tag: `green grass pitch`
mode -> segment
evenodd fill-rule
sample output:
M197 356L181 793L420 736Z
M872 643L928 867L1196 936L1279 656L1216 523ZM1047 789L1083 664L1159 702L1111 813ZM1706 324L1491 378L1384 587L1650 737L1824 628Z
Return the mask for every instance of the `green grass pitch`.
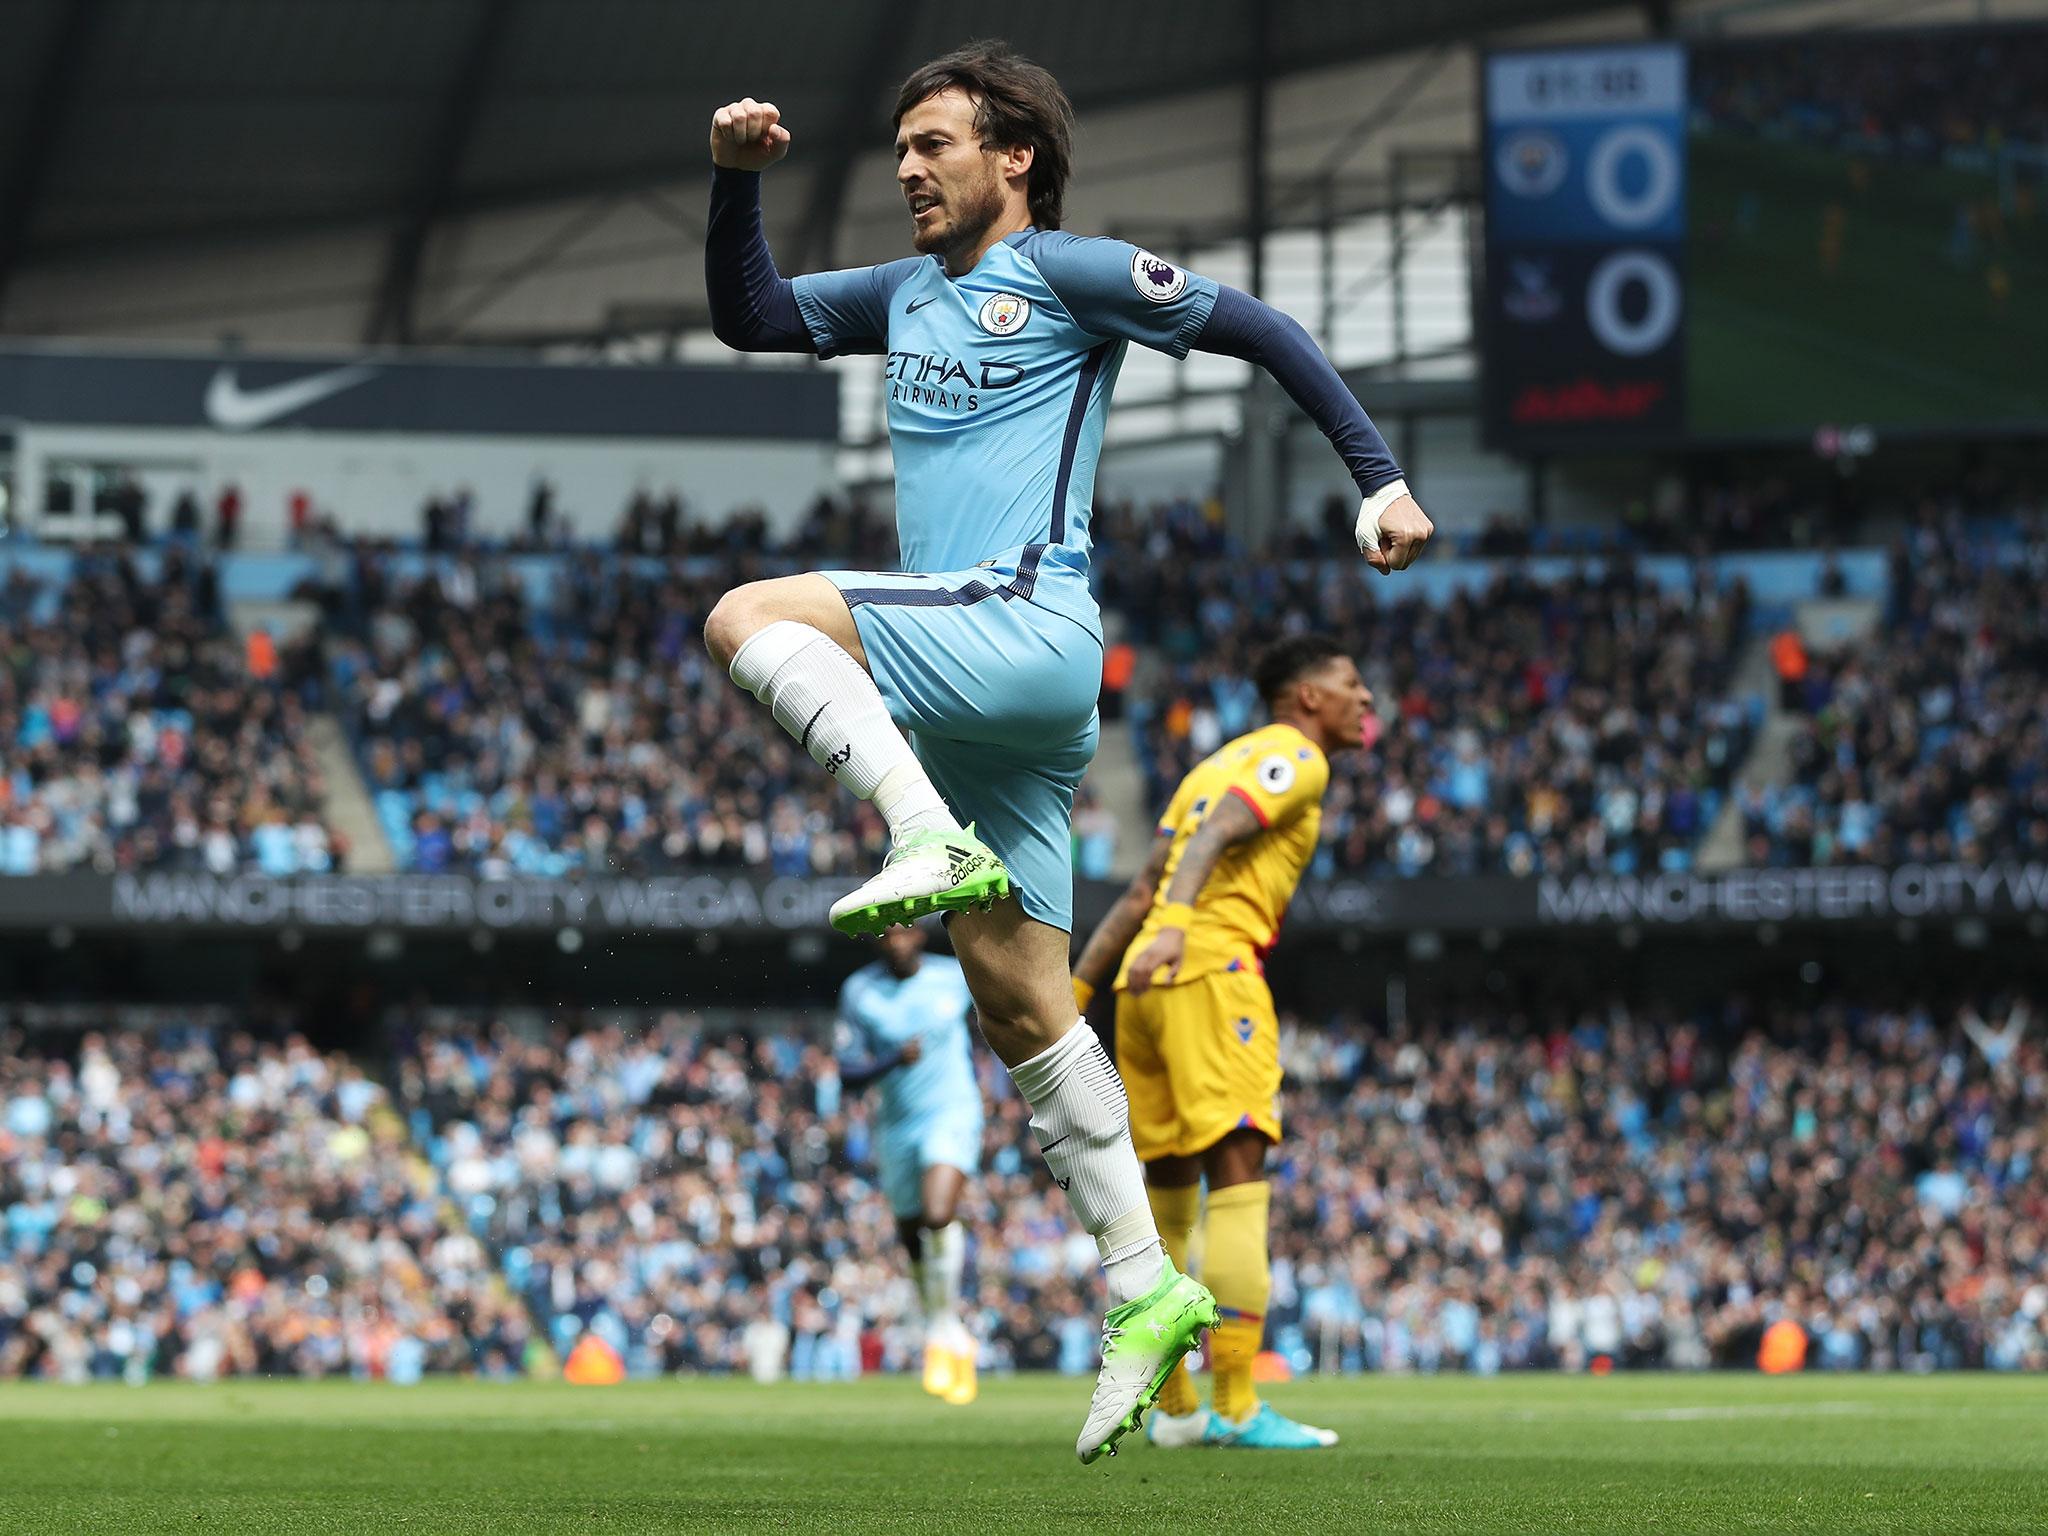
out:
M742 1382L672 1381L607 1388L438 1382L407 1389L344 1383L231 1383L205 1387L0 1386L0 1528L11 1533L392 1533L949 1531L1047 1533L1559 1532L2040 1532L2048 1529L2048 1379L1658 1377L1355 1379L1294 1384L1273 1393L1282 1406L1342 1431L1344 1444L1325 1453L1159 1452L1141 1444L1086 1470L1070 1453L1088 1387L1075 1379L989 1380L978 1405L947 1409L904 1380L763 1388Z

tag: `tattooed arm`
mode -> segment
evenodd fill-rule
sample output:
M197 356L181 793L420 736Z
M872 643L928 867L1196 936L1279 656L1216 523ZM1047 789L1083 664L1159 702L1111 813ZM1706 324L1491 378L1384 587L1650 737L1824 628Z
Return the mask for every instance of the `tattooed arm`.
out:
M1195 902L1218 861L1228 849L1263 831L1263 825L1253 807L1237 793L1220 796L1190 838L1171 879L1161 911L1165 924L1152 940L1133 960L1126 985L1129 992L1140 995L1156 982L1171 985L1185 956L1186 929L1192 920Z

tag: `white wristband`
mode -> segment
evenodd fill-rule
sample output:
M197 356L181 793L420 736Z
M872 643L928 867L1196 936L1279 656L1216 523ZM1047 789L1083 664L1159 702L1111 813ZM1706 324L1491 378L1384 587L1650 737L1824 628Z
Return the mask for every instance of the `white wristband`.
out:
M1356 526L1356 539L1361 554L1380 548L1380 520L1385 510L1397 500L1410 494L1404 479L1398 478L1381 487L1363 500Z

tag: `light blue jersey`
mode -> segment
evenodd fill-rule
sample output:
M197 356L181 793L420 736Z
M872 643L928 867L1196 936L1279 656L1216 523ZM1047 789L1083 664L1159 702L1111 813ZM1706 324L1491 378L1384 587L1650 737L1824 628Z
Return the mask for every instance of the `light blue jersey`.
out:
M820 354L886 353L887 414L895 467L900 554L905 572L942 574L990 564L1006 578L988 594L1023 597L1100 630L1087 586L1092 492L1108 405L1128 342L1136 341L1180 359L1201 332L1216 300L1216 284L1120 241L1032 229L1008 237L990 249L970 273L951 279L935 255L794 278L796 302Z
M843 1051L853 1065L895 1054L913 1037L921 1041L920 1059L885 1074L879 1081L878 1131L885 1139L898 1130L949 1117L972 1117L978 1128L981 1117L980 1090L973 1071L967 1015L973 1003L958 961L947 956L925 955L913 975L899 979L879 960L854 973L842 987L838 1012L847 1037Z

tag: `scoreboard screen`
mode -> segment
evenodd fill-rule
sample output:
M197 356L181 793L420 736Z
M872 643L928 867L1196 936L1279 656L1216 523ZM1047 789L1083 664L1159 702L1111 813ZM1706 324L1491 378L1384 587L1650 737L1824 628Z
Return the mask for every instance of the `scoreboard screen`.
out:
M1494 439L1519 448L1669 439L1682 433L1685 418L1686 62L1678 45L1660 44L1496 55L1487 62L1485 99L1487 420Z
M1487 234L1481 314L1486 429L1496 446L1527 451L1912 435L2048 435L2048 27L2033 24L1646 43L1495 53L1486 60L1482 111Z

